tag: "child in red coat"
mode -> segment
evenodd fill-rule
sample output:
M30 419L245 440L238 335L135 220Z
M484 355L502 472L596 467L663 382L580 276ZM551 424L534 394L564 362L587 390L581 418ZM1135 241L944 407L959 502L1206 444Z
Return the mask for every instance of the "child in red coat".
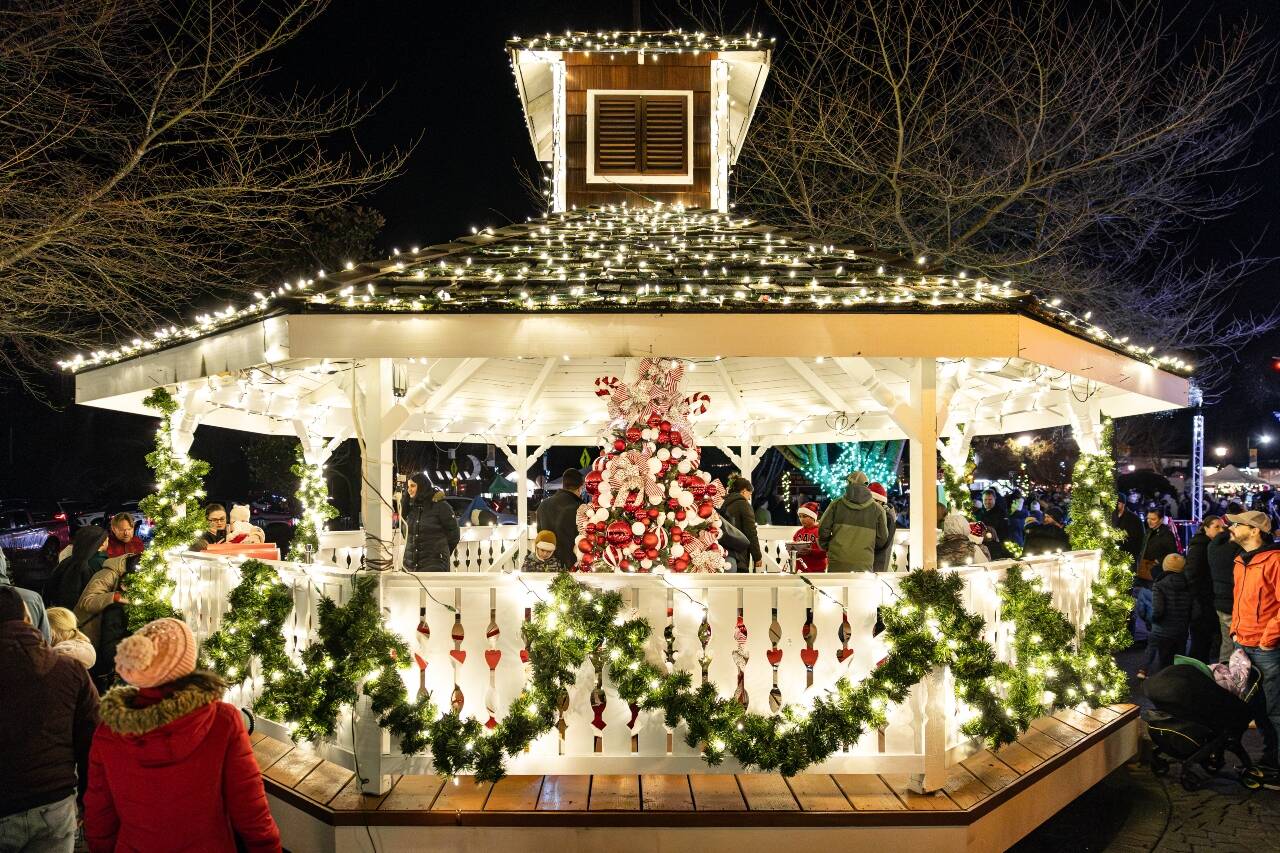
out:
M809 544L809 548L805 553L798 555L798 568L801 573L823 573L827 571L827 553L818 545L819 527L818 503L808 502L799 507L797 513L802 526L793 536L793 542L804 542Z
M189 627L181 620L167 618L151 622L118 644L115 669L130 686L114 688L103 697L100 708L101 722L90 749L88 789L84 801L85 838L92 852L183 850L192 853L234 853L239 849L261 853L280 853L280 835L268 808L262 781L240 711L220 700L227 685L215 674L195 670L197 644Z

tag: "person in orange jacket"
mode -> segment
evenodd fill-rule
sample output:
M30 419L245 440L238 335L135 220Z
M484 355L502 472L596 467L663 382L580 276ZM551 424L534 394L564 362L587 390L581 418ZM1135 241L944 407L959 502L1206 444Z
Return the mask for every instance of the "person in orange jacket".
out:
M1264 752L1260 765L1267 777L1274 780L1280 777L1280 763L1277 759L1277 734L1280 730L1280 543L1271 542L1271 519L1259 510L1227 515L1232 539L1244 550L1235 558L1232 616L1229 630L1237 648L1243 649L1253 666L1260 671L1266 706L1266 717L1257 721L1264 740Z

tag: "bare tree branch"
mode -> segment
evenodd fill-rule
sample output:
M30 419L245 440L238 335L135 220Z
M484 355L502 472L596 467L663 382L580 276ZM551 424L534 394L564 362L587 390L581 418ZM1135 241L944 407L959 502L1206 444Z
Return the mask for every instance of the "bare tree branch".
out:
M16 373L47 367L49 357L151 331L201 299L218 299L275 284L259 277L272 266L262 260L303 234L318 212L346 204L393 176L404 164L405 151L367 158L347 137L378 103L358 92L273 94L267 83L270 56L324 12L327 0L154 0L57 2L53 0L17 0L0 9L0 168L0 371Z

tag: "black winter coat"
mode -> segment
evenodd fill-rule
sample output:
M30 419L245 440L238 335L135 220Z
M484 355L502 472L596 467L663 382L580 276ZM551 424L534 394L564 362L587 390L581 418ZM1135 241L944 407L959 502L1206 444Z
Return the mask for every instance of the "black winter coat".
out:
M1164 558L1169 555L1177 553L1177 544L1173 532L1169 527L1162 525L1154 530L1144 525L1144 546L1142 554L1143 559L1156 561L1151 571L1153 581L1159 580L1164 573L1162 566Z
M1234 583L1234 563L1236 557L1243 549L1231 539L1229 531L1225 530L1207 544L1206 554L1212 583L1214 610L1231 615L1233 609Z
M1131 557L1132 564L1129 568L1136 568L1137 560L1142 548L1144 525L1137 515L1127 510L1122 514L1112 513L1111 523L1113 527L1124 533L1125 538L1120 544L1120 548Z
M879 504L880 508L885 513L888 535L887 543L875 550L874 565L874 571L881 572L889 570L893 549L895 535L897 528L897 515L893 507L887 504Z
M731 551L740 572L751 572L754 563L762 559L754 511L750 502L742 492L734 492L725 499L719 510L719 514L737 529L747 540L749 548L741 551Z
M1212 618L1214 592L1208 557L1209 536L1201 530L1191 538L1187 547L1184 574L1195 605L1193 609L1193 618L1197 619Z
M987 540L986 544L993 560L1005 559L1010 556L1003 543L1010 539L1010 521L1001 506L998 504L990 509L982 507L977 510L976 519L994 532L997 541Z
M438 491L431 495L425 495L420 491L417 497L410 499L408 509L403 518L407 533L403 564L405 570L417 572L447 572L450 568L450 558L460 539L458 522L448 502L444 500L444 493Z
M560 489L539 503L536 513L537 531L549 530L556 535L556 545L555 556L565 566L571 569L578 563L579 556L575 549L578 536L577 517L578 509L584 504L576 493L564 489Z
M1070 550L1070 541L1065 529L1055 524L1046 523L1028 524L1025 533L1024 555L1029 556Z
M1192 603L1192 593L1183 572L1166 572L1152 586L1152 635L1156 637L1175 638L1185 636L1190 623Z

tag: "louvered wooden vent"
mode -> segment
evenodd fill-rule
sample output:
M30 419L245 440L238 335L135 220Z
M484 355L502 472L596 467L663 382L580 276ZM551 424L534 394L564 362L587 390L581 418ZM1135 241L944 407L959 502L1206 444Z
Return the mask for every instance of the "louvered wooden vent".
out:
M595 173L602 174L682 175L688 171L688 102L685 96L621 96L610 95L595 97Z

